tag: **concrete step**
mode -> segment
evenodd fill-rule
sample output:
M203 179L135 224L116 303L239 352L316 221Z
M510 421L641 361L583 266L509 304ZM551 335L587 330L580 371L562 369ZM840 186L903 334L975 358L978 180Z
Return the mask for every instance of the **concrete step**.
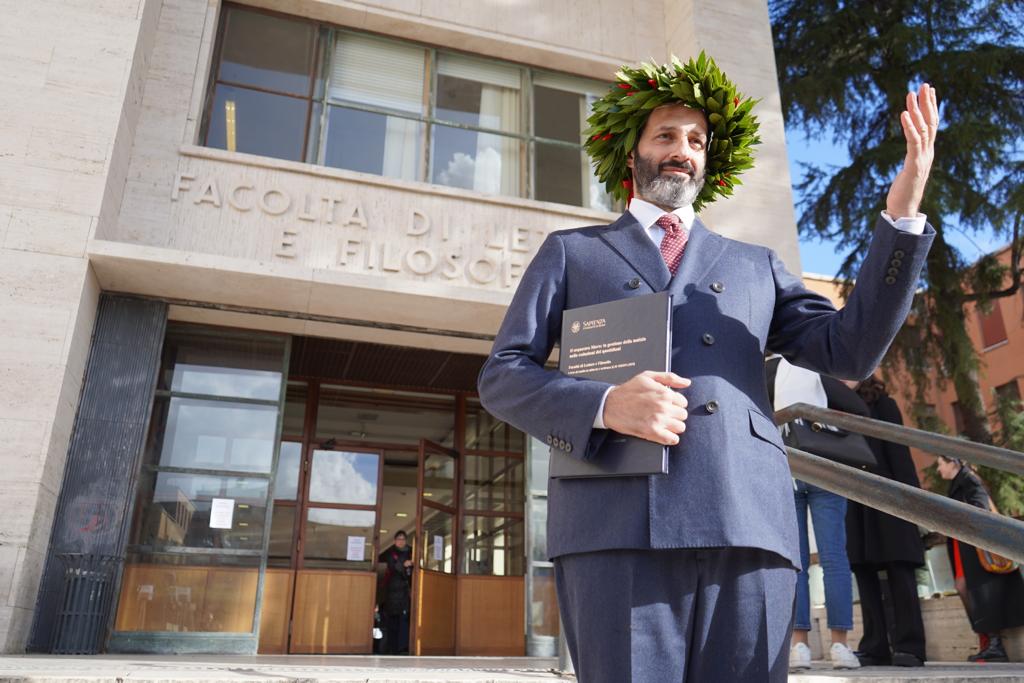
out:
M547 658L282 656L117 656L26 656L0 655L0 682L35 683L125 683L129 682L168 683L226 682L237 683L308 683L323 681L335 683L537 683L543 681L574 682L576 677L555 672L556 660ZM1024 664L930 664L920 669L904 669L893 667L875 667L853 671L835 671L817 662L812 669L790 675L789 683L920 683L936 681L944 683L1024 683Z

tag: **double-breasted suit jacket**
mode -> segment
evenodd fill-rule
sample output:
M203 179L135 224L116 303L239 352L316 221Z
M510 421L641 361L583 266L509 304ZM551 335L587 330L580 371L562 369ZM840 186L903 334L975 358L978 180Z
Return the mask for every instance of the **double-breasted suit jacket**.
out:
M656 246L628 211L612 224L550 233L524 274L477 382L482 403L491 414L552 445L553 451L583 459L599 458L607 431L592 426L609 383L570 377L544 366L561 334L562 312L566 309L667 290L673 295L672 371L689 379L687 428L669 454L669 474L644 477L549 480L548 556L608 549L751 547L775 552L800 567L791 479L783 445L768 402L763 360L766 347L811 370L843 378L863 378L875 369L906 317L934 231L928 226L922 236L901 231L880 218L853 293L842 311L803 285L770 249L724 238L695 221L678 272L671 276Z

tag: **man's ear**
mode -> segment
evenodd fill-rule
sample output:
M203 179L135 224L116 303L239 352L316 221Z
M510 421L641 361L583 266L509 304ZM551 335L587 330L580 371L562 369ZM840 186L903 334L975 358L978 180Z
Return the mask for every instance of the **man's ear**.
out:
M627 155L626 160L628 169L634 169L634 152L630 151Z

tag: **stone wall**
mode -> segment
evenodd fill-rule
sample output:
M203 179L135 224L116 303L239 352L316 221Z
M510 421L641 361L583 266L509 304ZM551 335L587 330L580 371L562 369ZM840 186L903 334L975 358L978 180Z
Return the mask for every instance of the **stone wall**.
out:
M142 80L160 3L155 0L41 0L4 4L0 21L0 81L7 95L0 99L0 331L0 468L4 473L0 488L5 510L0 525L0 651L22 652L29 629L79 395L100 290L87 260L87 241L103 221L111 220L119 205L127 169L129 148L141 100Z

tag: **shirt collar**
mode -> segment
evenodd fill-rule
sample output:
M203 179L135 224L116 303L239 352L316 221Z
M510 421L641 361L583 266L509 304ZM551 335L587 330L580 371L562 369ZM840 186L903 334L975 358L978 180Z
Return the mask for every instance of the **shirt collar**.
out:
M661 216L666 213L663 209L651 203L634 196L629 203L628 210L642 227L646 230L651 228ZM682 227L689 232L695 219L695 215L692 204L677 208L672 212L680 218Z

